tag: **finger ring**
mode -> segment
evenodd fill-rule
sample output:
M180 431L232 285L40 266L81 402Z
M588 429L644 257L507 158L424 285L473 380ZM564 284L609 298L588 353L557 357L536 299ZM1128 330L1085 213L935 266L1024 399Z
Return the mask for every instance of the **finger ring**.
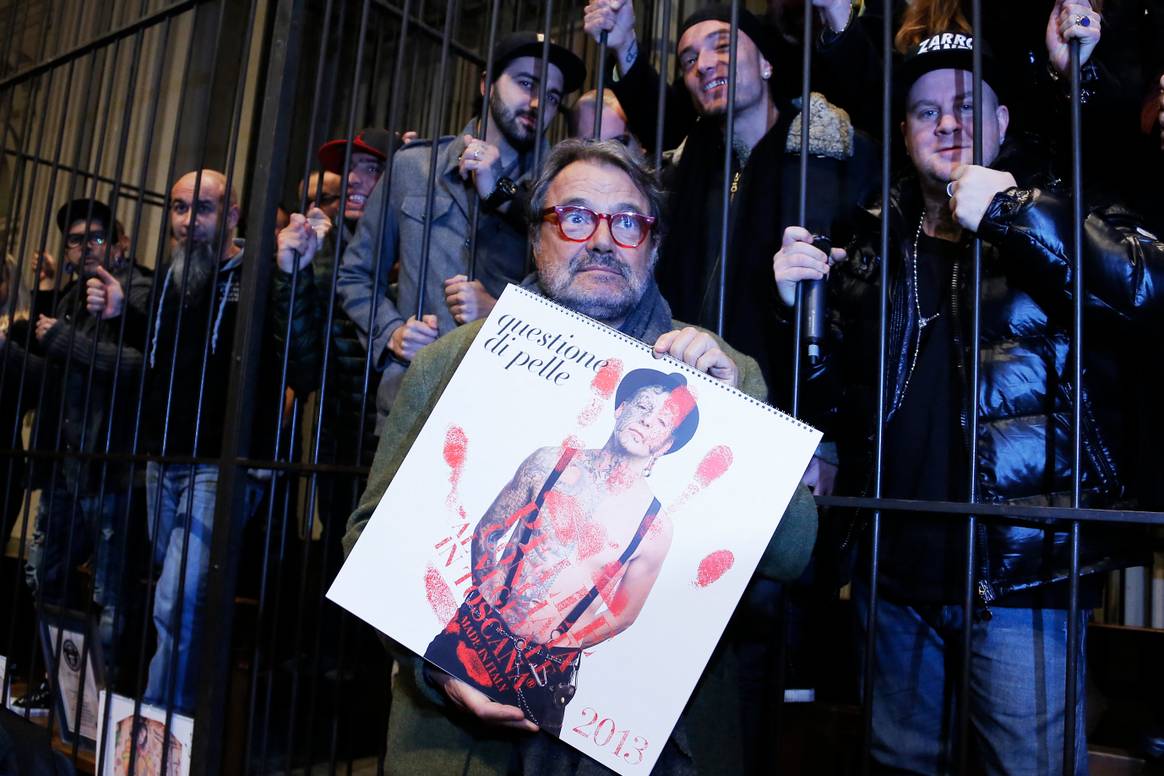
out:
M1076 25L1084 27L1090 26L1091 22L1090 18L1087 16L1080 16L1076 15L1074 19Z
M954 194L953 191L954 181L948 181L946 188L946 192L949 198L953 198Z

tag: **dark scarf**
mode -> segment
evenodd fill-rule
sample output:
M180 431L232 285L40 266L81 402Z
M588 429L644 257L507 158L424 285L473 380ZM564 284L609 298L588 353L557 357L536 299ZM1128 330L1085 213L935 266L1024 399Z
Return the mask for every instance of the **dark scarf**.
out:
M710 278L715 278L719 248L724 137L720 120L704 118L698 122L685 143L683 154L667 187L671 192L667 216L670 229L662 247L661 260L656 272L663 293L674 305L679 318L714 330L714 314L708 315L706 296L717 292L708 288ZM741 170L740 179L730 207L727 292L728 311L740 305L736 284L742 282L751 290L754 279L748 279L748 265L765 256L770 280L771 245L779 246L777 226L780 222L785 139L796 110L787 104L781 105L779 119L752 151L747 165ZM733 163L733 171L741 169L737 158Z
M621 333L648 344L653 344L659 336L673 329L670 306L660 293L658 286L652 277L648 283L641 298L618 329ZM536 273L532 273L523 280L521 288L544 297L544 293L538 284Z

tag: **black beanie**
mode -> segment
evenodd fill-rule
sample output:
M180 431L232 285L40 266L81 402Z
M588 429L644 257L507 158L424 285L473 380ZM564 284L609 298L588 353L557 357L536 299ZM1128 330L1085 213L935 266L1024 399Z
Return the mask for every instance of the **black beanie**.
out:
M739 30L747 35L767 61L775 66L781 60L779 47L772 31L753 14L741 7L739 11ZM717 3L694 11L680 25L676 40L681 39L685 31L696 24L707 21L719 21L730 25L732 3Z

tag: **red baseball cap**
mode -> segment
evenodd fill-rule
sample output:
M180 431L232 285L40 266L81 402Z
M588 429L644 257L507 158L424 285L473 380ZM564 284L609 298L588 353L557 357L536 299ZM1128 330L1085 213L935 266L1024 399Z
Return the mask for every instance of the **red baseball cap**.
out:
M386 161L390 150L390 135L386 130L375 128L366 128L357 133L351 141L352 153L363 152L374 156L382 161ZM349 141L345 139L337 139L328 142L321 146L317 153L317 157L324 171L342 174L345 154Z

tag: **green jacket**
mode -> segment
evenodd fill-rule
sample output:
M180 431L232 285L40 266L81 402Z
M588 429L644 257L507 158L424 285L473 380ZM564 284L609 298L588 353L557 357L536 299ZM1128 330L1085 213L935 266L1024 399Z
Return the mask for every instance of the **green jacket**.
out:
M425 679L423 659L396 643L386 640L401 669L394 680L388 735L386 772L392 774L505 774L515 772L569 776L611 773L608 769L551 736L513 733L481 725L452 707L443 693ZM458 328L422 350L411 364L382 432L366 490L350 519L343 543L346 556L354 545L483 323L479 321ZM818 514L810 492L801 484L762 558L758 574L775 579L795 579L805 569L815 541ZM721 773L724 763L738 760L738 751L729 751L734 744L717 732L715 741L687 740L682 717L658 762L657 773L697 773L692 752L716 751L715 765L707 770ZM733 701L736 682L730 650L717 649L685 714L714 715ZM720 348L740 367L740 390L763 402L768 393L756 361L718 340ZM675 329L687 325L673 320Z

